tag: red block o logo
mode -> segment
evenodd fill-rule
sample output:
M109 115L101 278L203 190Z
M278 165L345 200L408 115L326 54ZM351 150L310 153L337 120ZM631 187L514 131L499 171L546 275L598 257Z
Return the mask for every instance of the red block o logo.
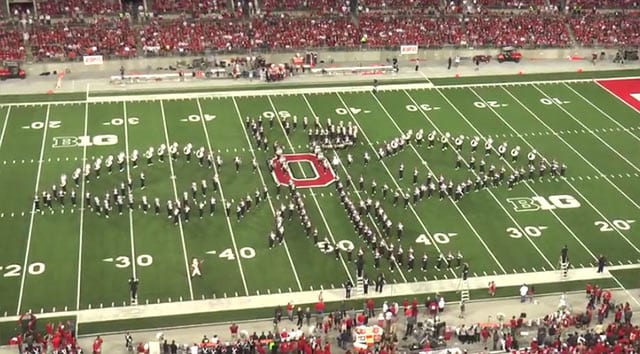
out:
M313 153L303 153L301 154L285 154L281 155L289 164L294 163L305 162L310 164L315 172L315 176L308 178L296 178L282 168L281 164L277 157L274 157L272 161L273 169L273 175L275 182L282 186L288 186L291 180L296 187L297 188L303 188L324 187L329 185L336 179L336 175L330 165L324 166Z

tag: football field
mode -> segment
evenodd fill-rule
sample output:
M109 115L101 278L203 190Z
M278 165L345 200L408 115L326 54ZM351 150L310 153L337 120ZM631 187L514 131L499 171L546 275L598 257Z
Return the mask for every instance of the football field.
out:
M0 184L3 188L0 215L3 246L0 251L0 315L11 316L30 309L47 312L128 305L129 299L128 278L140 278L139 303L169 302L309 290L338 288L350 278L356 284L356 265L348 260L347 249L364 249L365 272L372 279L382 272L390 283L410 282L460 277L460 269L435 268L439 254L461 253L470 266L470 276L497 275L559 269L560 248L567 245L572 268L593 267L601 254L613 265L640 264L640 186L640 79L609 79L601 81L570 81L433 86L426 84L383 87L374 95L369 87L271 90L247 92L113 96L88 96L84 101L0 104ZM393 273L384 254L379 269L374 269L373 251L354 229L334 185L315 186L321 173L314 165L315 157L293 158L309 152L308 135L301 125L307 115L312 130L316 116L323 127L330 122L358 127L354 147L324 149L330 163L338 156L332 172L342 181L353 180L346 194L356 205L368 199L379 202L393 224L388 237L374 216L362 216L377 238L404 250L404 263ZM274 227L274 212L291 201L286 185L277 194L275 177L268 169L274 141L282 145L294 177L312 187L300 189L307 214L321 241L317 246L306 234L297 212L290 221L284 213L284 242L269 249L268 238ZM413 202L414 189L426 181L428 173L456 184L471 180L470 190L459 200L425 196ZM131 179L133 206L130 210L126 191L122 214L112 200L109 217L94 210L94 198L111 199ZM503 183L475 190L481 160L507 172ZM182 200L185 192L191 208L189 220L181 216L176 225L166 211L167 200ZM244 120L261 118L270 147L259 150ZM412 130L411 140L395 155L378 158L379 148ZM68 178L64 203L54 198L50 209L41 200L42 193L60 189L61 174ZM160 162L156 153L161 144L170 145L176 142L180 156ZM221 166L200 165L194 151L201 149L222 159ZM236 206L249 195L254 204L241 219L236 219ZM526 171L522 181L508 189L506 178L521 167ZM550 162L567 165L565 177L550 176ZM190 278L192 258L202 259L202 277ZM74 185L73 172L90 163L90 174ZM406 209L402 197L394 207L393 196L396 189L411 195ZM528 153L535 152L534 177L529 179ZM411 248L417 261L412 272L407 267L407 257ZM188 162L182 148L192 143L194 154ZM496 154L501 143L507 143L506 157L502 159ZM257 204L255 196L266 188L269 197ZM104 163L109 155L115 157L111 174ZM285 122L292 125L296 115L298 126L286 135ZM120 153L127 155L121 172L116 159ZM422 128L425 142L418 144L413 137ZM144 152L153 149L153 165L148 165ZM97 159L103 160L98 179L93 168ZM472 154L470 140L479 137L478 150ZM485 156L485 140L493 139L490 155ZM145 195L151 208L145 213L140 203ZM430 149L427 135L434 131L437 139ZM463 147L457 152L454 141L463 135ZM428 255L428 269L421 270L422 255ZM220 187L214 191L212 178L217 172ZM216 211L210 214L210 198L216 198ZM160 215L154 212L154 199L160 199ZM442 149L441 136L449 136L447 149ZM136 165L131 158L135 149L141 154ZM396 225L404 224L402 236L397 238ZM237 173L233 161L237 156L242 162ZM520 154L514 162L510 152L517 148ZM381 195L384 184L390 188L386 198ZM368 165L363 163L365 152L372 156ZM546 167L544 177L539 177L540 163ZM203 179L207 184L206 197L200 187ZM77 195L76 206L71 203L72 189ZM145 188L141 189L140 174L145 174ZM36 194L40 202L38 211L33 203ZM415 168L419 184L412 183ZM474 169L467 168L472 159L476 160ZM228 217L223 206L231 204ZM340 248L338 259L331 249ZM362 176L365 188L358 188ZM254 158L260 168L252 168ZM375 179L376 193L370 187Z

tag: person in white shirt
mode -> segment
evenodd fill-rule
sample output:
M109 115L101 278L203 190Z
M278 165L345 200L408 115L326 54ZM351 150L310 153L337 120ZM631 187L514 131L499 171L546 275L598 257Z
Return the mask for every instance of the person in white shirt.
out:
M526 301L527 294L528 292L528 288L526 284L523 284L520 288L520 302L523 303Z

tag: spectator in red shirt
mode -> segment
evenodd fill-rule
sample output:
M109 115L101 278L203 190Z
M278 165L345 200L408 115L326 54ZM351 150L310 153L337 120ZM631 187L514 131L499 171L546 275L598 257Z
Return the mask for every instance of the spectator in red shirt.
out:
M371 318L375 317L375 302L372 298L368 298L366 302L367 317Z
M103 342L103 339L99 336L97 336L92 345L92 350L93 354L100 354L101 350L101 346Z
M231 335L232 339L235 340L237 339L238 333L238 326L236 323L232 323L229 328Z

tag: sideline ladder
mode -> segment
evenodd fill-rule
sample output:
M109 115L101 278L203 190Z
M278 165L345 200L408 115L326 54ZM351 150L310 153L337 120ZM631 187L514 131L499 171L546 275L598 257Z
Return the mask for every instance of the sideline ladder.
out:
M460 290L461 299L460 300L465 303L469 301L470 299L470 295L469 284L468 280L463 280L461 279L459 288Z
M569 263L570 262L562 262L560 263L561 269L561 274L562 278L566 278L568 277Z
M355 284L356 290L356 295L359 296L363 296L364 294L364 278L361 276L357 276L356 285Z

